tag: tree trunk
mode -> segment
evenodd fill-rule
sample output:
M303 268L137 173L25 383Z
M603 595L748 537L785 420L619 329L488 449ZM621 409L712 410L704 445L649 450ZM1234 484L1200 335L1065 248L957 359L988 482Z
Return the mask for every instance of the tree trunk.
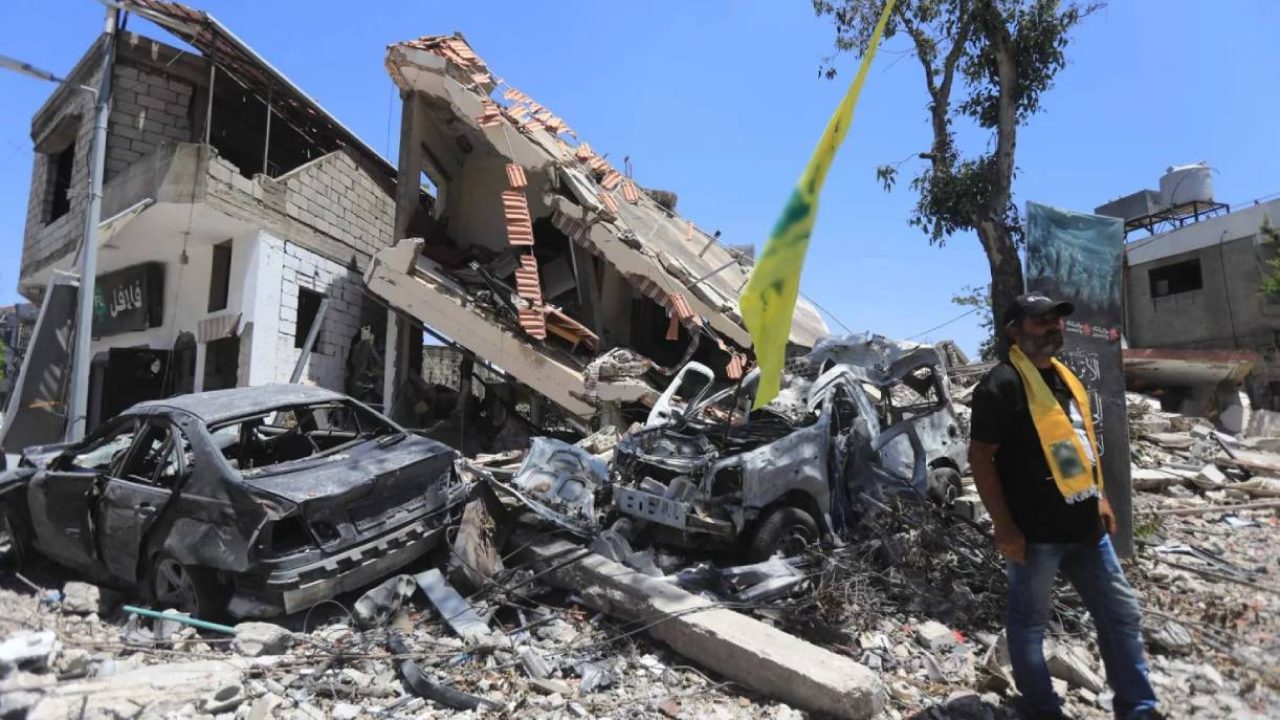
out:
M1007 228L997 220L986 220L975 225L989 262L991 277L991 307L994 321L993 325L996 353L999 358L1007 357L1008 337L1004 331L1005 313L1016 297L1024 292L1024 278L1019 256L1011 235Z

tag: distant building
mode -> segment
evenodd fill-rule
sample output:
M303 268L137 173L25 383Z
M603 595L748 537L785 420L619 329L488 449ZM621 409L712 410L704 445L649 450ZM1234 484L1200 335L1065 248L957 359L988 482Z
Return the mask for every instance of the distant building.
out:
M21 367L21 363L30 341L34 329L38 308L30 303L22 303L14 305L0 307L0 343L4 343L0 360L0 414L7 405L9 395Z
M1126 244L1125 292L1126 296L1126 336L1130 348L1145 350L1216 351L1168 357L1198 364L1201 392L1212 389L1203 385L1216 381L1220 398L1235 392L1227 386L1240 381L1238 370L1251 358L1261 357L1244 384L1253 406L1280 411L1280 298L1268 296L1260 290L1264 277L1273 272L1268 262L1280 256L1280 245L1264 235L1263 226L1280 227L1280 198L1233 210L1212 200L1211 187L1195 196L1169 199L1169 192L1185 192L1187 185L1174 183L1160 192L1145 191L1098 208L1099 213L1124 217L1130 235ZM1151 382L1159 381L1158 372L1174 375L1171 366L1153 364ZM1153 362L1162 359L1159 353L1143 355ZM1150 236L1134 237L1137 230L1151 231ZM1184 386L1193 382L1194 377L1180 380ZM1201 181L1193 176L1191 186ZM1246 351L1225 354L1219 351Z
M303 381L349 391L348 356L366 325L375 345L385 341L388 310L364 294L360 275L374 253L393 242L396 169L209 15L169 2L131 0L124 7L143 10L197 50L180 49L128 31L116 38L93 328L90 426L139 400L185 392L288 381L320 308L327 303L318 337L307 358ZM93 116L92 97L78 86L96 86L101 71L99 39L34 116L31 129L36 151L21 264L19 292L38 304L54 269L74 270L83 233ZM381 379L363 383L366 401L381 403Z

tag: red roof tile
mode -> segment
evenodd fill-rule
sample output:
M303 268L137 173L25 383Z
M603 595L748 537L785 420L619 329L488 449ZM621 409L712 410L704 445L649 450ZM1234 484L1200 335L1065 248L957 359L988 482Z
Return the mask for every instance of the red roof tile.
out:
M521 189L527 187L527 179L523 168L520 164L514 163L510 163L506 165L506 171L511 189Z
M639 201L639 197L636 185L629 178L622 183L622 191L624 199L631 204L637 204Z

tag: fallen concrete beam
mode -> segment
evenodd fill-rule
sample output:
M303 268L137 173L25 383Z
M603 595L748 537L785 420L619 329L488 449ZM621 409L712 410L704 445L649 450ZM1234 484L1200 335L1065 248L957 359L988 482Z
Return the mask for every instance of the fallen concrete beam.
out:
M29 718L102 717L131 717L156 704L172 705L174 709L193 701L199 709L206 698L220 689L241 682L249 664L238 657L225 660L202 660L141 667L108 677L65 682L41 691L43 696L30 712Z
M555 586L574 591L594 609L647 627L647 633L689 659L741 685L783 701L795 707L853 720L874 717L884 709L886 691L878 677L867 667L732 610L721 608L662 579L646 576L594 553L549 573L543 579ZM515 542L528 545L527 552L534 562L550 567L563 562L576 546L561 540L536 541L531 533L524 537L518 532Z

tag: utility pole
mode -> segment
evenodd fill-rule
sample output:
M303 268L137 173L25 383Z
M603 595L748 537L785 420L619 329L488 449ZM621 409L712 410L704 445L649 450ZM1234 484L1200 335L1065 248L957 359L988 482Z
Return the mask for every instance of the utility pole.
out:
M110 107L114 54L114 43L119 11L115 5L107 5L102 46L101 76L95 96L95 111L94 132L91 140L89 173L90 185L81 252L80 281L77 296L77 309L71 367L70 397L66 438L70 441L80 440L86 432L90 373L90 347L91 343L98 247L98 229L100 221L105 154Z

